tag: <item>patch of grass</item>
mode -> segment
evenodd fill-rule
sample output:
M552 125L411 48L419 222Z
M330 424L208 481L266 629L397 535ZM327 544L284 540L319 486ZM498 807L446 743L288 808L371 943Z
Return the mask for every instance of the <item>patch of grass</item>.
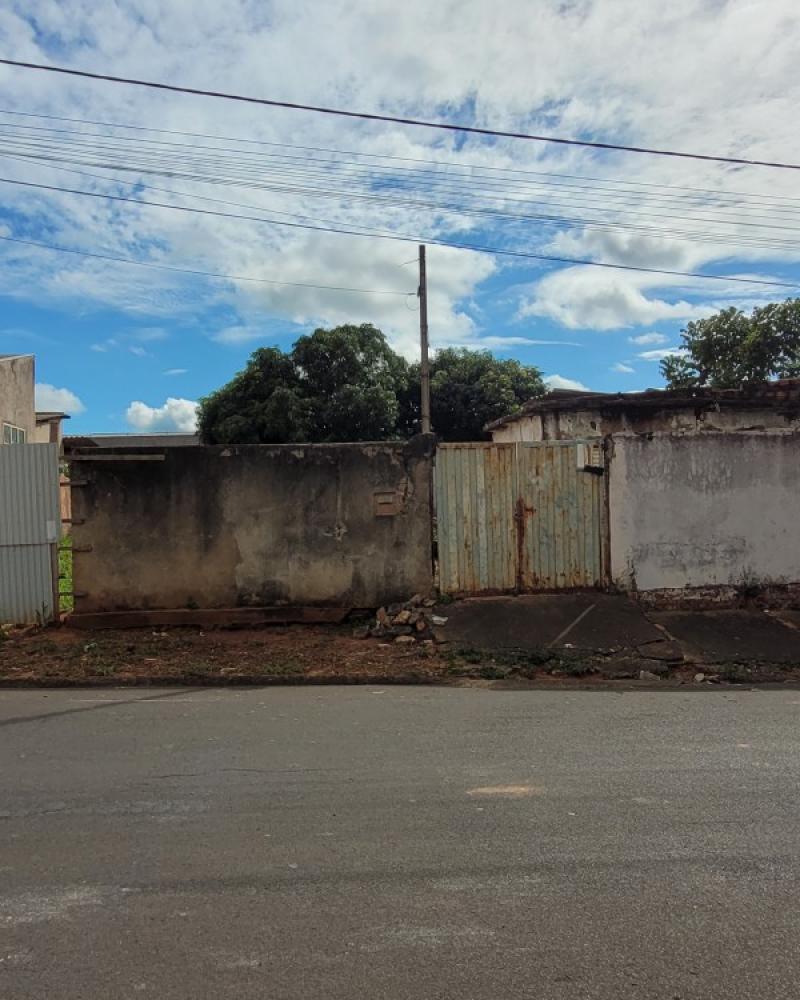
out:
M726 663L720 667L715 671L715 675L722 681L730 683L747 683L753 681L753 670L749 667L741 663Z
M283 676L300 674L304 672L305 668L303 663L293 659L292 658L271 660L261 665L260 672L274 676Z
M488 651L478 648L466 646L449 650L446 655L449 662L448 672L464 676L479 677L486 679L502 679L512 674L531 678L554 661L554 655L547 649L533 650L513 649Z
M597 666L591 663L583 660L557 660L550 670L551 675L562 676L581 677L590 675L599 672Z
M213 673L218 669L217 665L206 660L194 660L186 667L185 672L187 676L207 676Z
M73 585L73 563L72 536L66 533L58 544L58 568L59 578L58 582L59 596L59 611L63 613L70 612L74 610Z

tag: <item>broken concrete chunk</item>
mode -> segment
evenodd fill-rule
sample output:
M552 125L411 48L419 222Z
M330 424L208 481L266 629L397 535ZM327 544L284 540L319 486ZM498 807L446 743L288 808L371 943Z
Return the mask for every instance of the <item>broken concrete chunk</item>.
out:
M386 608L382 607L378 609L376 615L376 619L379 624L385 626L390 623L390 619L388 614Z
M445 617L436 615L432 615L431 620L432 624L436 626L445 626L449 618Z
M420 606L423 602L423 598L421 594L415 594L409 599L408 604L414 606Z
M699 672L694 675L694 682L698 683L702 683L705 679L705 673Z
M639 675L640 680L653 681L657 681L661 679L659 675L649 670L640 670Z
M396 626L402 626L411 623L412 613L409 609L404 609L395 614L392 620L392 624Z
M437 603L435 599L431 598L426 598L428 599L423 600L422 605L426 608L430 608L434 607Z
M408 644L415 643L416 639L411 635L398 635L394 640L396 644Z

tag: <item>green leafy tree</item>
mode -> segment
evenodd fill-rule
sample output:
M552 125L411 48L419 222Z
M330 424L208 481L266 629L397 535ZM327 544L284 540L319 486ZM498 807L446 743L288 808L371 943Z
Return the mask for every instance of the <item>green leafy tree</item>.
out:
M382 440L413 435L419 431L420 365L410 365L390 348L382 332L370 324L316 330L310 335L300 337L288 354L276 348L260 348L253 353L245 369L226 384L200 401L199 428L203 443L283 443ZM434 432L445 440L485 440L485 423L518 410L523 402L546 391L538 370L511 360L495 359L488 351L446 350L436 353L431 364L432 421Z
M398 391L406 386L407 363L390 348L382 332L369 324L315 330L313 334L301 337L288 354L276 348L260 348L253 353L245 369L225 385L200 401L198 425L204 443L263 443L322 442L384 439L395 435L399 410Z
M431 361L431 419L434 432L442 439L448 441L485 440L488 436L483 429L487 422L517 412L525 401L543 394L546 390L539 370L512 359L497 359L490 352L451 348L436 352ZM410 367L407 389L401 395L401 425L406 435L419 431L420 372L418 363Z
M661 364L661 372L670 388L689 388L697 386L708 386L714 388L734 388L771 379L800 375L800 299L789 299L784 302L754 308L749 316L736 308L729 308L705 319L690 322L681 334L686 354L667 357Z

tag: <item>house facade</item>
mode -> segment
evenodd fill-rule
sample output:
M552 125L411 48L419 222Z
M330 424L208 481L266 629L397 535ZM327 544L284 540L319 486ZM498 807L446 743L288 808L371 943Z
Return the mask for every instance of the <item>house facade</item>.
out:
M637 393L600 393L564 390L557 390L525 404L520 411L492 422L486 428L495 443L551 441L627 435L659 434L688 435L715 433L791 433L800 431L800 379L788 379L739 390L718 390L705 388L689 390L649 390Z
M0 355L0 446L12 444L32 442L35 438L36 430L36 420L34 394L35 374L35 364L33 355Z
M63 420L70 418L62 412L47 411L37 412L35 408L35 359L33 355L8 355L0 355L0 445L40 443L56 443L61 453Z

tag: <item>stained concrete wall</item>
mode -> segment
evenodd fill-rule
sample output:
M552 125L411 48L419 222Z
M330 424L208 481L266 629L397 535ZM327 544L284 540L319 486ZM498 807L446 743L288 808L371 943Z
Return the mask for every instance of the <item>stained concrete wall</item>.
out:
M611 573L613 582L622 589L639 591L800 582L800 434L720 434L686 436L666 434L651 437L615 437L612 443L609 480Z
M2 423L8 423L26 430L27 441L33 442L35 438L34 357L29 355L0 357L0 446L2 446Z
M89 449L72 466L72 478L83 484L73 489L73 517L84 522L74 524L74 581L77 613L129 609L295 605L375 606L431 590L431 512L432 438L418 438L406 444L389 443L299 446L222 446L187 448Z
M616 408L605 411L597 408L553 410L523 415L492 431L493 442L534 442L544 440L568 440L576 438L603 437L612 434L629 434L666 433L692 435L723 432L748 434L757 432L794 434L800 431L800 412L784 413L778 406L748 407L724 406L717 408L712 404L696 406L630 409L626 410Z

